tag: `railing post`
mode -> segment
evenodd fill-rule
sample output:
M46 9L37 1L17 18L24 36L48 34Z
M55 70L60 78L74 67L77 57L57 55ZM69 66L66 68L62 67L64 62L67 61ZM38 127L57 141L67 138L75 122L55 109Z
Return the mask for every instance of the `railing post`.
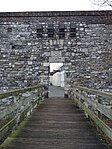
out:
M0 102L3 102L3 104L2 104L4 107L5 113L0 117L3 122L3 123L0 127L0 141L3 141L10 133L12 131L28 116L32 113L33 109L39 104L40 104L44 97L44 86L42 85L35 85L37 86L33 86L25 88L15 90L3 93L0 93ZM7 117L9 118L10 116L10 119L7 119ZM1 110L0 113L1 111L0 115L2 112ZM8 107L7 105L8 102ZM6 101L4 102L2 101Z
M100 90L95 90L83 87L73 87L75 88L71 88L71 97L79 107L83 109L85 114L94 122L97 128L103 132L106 136L112 140L112 129L110 124L109 126L109 123L112 124L112 94L110 93L104 92L98 91Z

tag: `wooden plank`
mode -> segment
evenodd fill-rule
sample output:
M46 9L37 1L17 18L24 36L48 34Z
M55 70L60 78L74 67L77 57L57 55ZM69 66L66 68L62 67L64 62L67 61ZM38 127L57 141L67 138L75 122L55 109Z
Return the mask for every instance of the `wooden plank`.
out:
M106 97L106 99L112 100L112 93L108 92L105 92L97 90L91 89L84 87L76 87L80 90L83 90L88 92L94 94L101 96Z
M98 111L99 111L110 119L112 120L112 109L107 108L106 106L101 104L96 101L92 100L86 96L82 95L79 93L74 91L75 94L80 98L84 100L87 104L92 105L95 109L96 107Z
M1 99L14 95L21 93L23 93L27 91L34 90L34 89L44 87L44 85L41 85L39 84L37 85L24 88L18 89L13 90L1 93L0 94L0 99Z
M7 137L11 132L13 130L17 127L19 123L23 121L26 117L32 113L33 109L37 107L39 103L40 104L39 100L38 102L38 98L35 102L34 100L34 104L33 102L32 105L29 106L24 109L24 111L23 111L16 116L8 122L1 128L0 129L0 140L4 140L6 137L7 139Z
M0 119L3 119L4 117L4 120L7 115L10 116L10 114L16 110L17 108L22 106L24 101L24 105L27 105L28 104L28 100L26 99L23 100L15 103L13 103L13 104L8 106L6 110L5 108L4 110L0 112Z
M85 104L83 104L79 101L76 99L75 98L75 102L80 104L81 107L89 116L101 130L112 140L112 129L108 126L100 119L93 113L95 112L93 112L88 108L87 108Z
M106 116L111 120L112 120L112 109L110 109L98 103L96 103L97 107L97 108L100 112Z
M86 119L82 111L78 110L75 105L73 110L73 104L69 99L59 98L49 98L42 104L42 108L36 109L34 113L28 123L29 124L23 125L25 126L23 131L22 133L22 129L17 129L16 133L12 134L11 137L17 137L11 145L11 142L7 148L20 149L20 147L26 149L31 149L35 148L42 149L46 149L51 147L55 149L56 148L60 148L77 149L88 149L86 148L93 149L101 149L108 148L107 144L103 141L99 139L96 137L96 133L93 129L88 123L88 119ZM1 146L4 147L6 145L4 144ZM19 131L19 136L18 134Z

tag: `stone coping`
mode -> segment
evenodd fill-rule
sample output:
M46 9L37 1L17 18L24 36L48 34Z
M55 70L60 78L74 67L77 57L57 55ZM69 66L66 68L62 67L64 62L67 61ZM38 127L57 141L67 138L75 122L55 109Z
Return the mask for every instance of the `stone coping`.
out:
M65 16L63 17L74 16L112 16L112 11L110 10L105 10L107 11L101 10L103 11L39 11L35 12L37 11L23 12L0 12L0 17L61 17Z

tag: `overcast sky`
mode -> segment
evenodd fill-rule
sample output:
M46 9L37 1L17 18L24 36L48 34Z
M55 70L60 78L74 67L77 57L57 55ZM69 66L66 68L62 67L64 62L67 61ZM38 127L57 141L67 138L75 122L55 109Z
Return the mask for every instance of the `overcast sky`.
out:
M59 67L63 66L63 63L50 63L50 72L52 72L54 70L58 70L59 68Z
M0 0L0 12L8 12L15 11L13 12L22 11L67 11L84 10L91 10L112 9L112 8L106 7L107 8L101 7L100 7L93 5L93 1L95 0Z

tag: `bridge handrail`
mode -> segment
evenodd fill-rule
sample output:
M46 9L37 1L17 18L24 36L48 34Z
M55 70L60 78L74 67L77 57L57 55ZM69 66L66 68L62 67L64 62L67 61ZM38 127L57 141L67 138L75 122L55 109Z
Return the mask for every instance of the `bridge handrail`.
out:
M15 96L13 97L17 98L17 101L15 102L16 106L15 108L14 106L14 102L12 105L9 105L10 109L12 108L11 113L12 112L16 113L13 115L11 115L11 117L7 122L6 118L0 119L5 122L0 127L1 127L0 130L0 140L2 143L4 139L7 138L7 137L13 129L14 130L19 124L19 123L23 121L27 116L31 114L34 108L39 104L40 104L44 97L44 91L46 86L41 84L37 84L39 85L36 85L24 88L12 90L6 92L0 93L0 100L5 99L8 101L10 96ZM10 111L8 111L7 106L4 105L7 111L5 114L5 117L10 115ZM24 93L29 93L31 92L30 96L26 97L28 96L23 96ZM3 112L1 111L0 117L2 118L2 116ZM20 98L18 102L18 95L20 96L19 99ZM24 106L21 109L21 105ZM19 111L18 109L19 106ZM21 100L21 104L20 102ZM23 105L22 104L23 102ZM14 110L13 108L14 107Z
M86 87L85 87L80 86L76 88L79 88L81 90L88 91L86 92L97 94L97 95L107 97L112 100L112 93L108 92L101 91L93 89L90 89Z
M112 130L111 125L107 122L109 121L112 125L112 93L105 92L93 89L91 89L84 87L79 86L71 88L70 93L70 95L74 102L81 108L85 111L86 115L88 115L95 123L100 129L107 136L111 139L112 139Z
M2 99L12 95L15 95L21 93L25 93L23 92L28 91L41 87L45 87L45 85L39 84L37 85L31 86L18 89L10 90L11 91L1 92L0 95L0 99Z

